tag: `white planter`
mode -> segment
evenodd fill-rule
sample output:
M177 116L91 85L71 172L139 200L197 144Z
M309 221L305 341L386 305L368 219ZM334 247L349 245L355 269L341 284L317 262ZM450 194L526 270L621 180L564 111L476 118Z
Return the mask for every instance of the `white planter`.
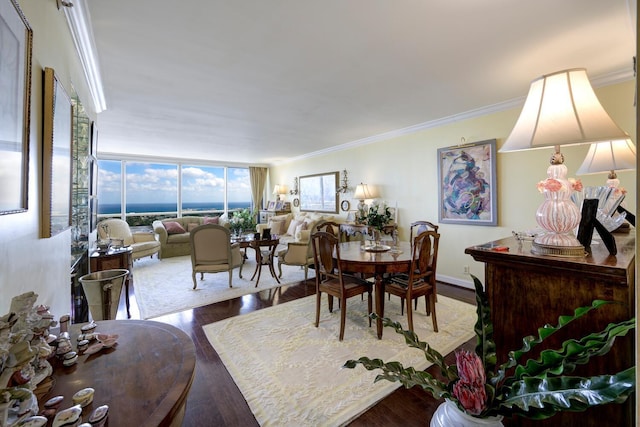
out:
M503 426L502 420L504 418L501 416L486 418L479 418L473 417L461 411L453 401L445 400L437 409L434 413L430 423L430 427L499 427Z

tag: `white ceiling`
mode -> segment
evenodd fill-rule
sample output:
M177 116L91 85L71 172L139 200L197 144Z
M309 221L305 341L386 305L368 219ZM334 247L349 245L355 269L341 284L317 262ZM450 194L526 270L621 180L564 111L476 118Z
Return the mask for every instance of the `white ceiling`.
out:
M565 68L585 67L594 84L633 78L632 61L636 51L636 0L230 0L86 0L94 33L108 109L98 115L99 153L121 153L133 156L173 157L232 163L270 164L379 138L383 134L411 127L421 128L457 115L522 103L532 79Z

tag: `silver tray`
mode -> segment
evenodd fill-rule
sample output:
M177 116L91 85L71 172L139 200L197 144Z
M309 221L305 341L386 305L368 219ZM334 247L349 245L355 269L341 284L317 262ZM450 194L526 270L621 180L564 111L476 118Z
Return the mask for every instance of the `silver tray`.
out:
M385 252L391 249L391 247L387 245L369 245L371 246L366 246L364 247L365 251L372 252Z

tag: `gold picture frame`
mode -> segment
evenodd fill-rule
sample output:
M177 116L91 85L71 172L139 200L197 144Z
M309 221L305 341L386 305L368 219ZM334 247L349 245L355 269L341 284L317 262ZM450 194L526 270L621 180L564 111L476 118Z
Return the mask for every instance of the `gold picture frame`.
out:
M339 171L319 174L317 174L299 177L299 187L300 209L302 211L334 213L338 213L339 205L339 200L336 194L336 188L338 187Z
M71 197L72 179L71 174L72 152L72 105L70 97L57 78L53 69L46 67L44 71L44 95L43 104L44 114L42 156L43 160L42 167L41 228L41 237L46 238L54 236L71 227Z
M33 33L17 2L13 0L0 0L0 38L2 45L0 52L0 85L2 92L0 99L0 172L2 185L0 187L0 215L24 212L28 210L28 180L31 80Z

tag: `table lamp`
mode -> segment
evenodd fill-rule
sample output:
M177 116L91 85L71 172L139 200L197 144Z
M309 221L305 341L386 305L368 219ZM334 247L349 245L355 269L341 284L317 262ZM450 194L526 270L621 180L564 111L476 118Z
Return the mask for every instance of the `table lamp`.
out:
M610 187L618 188L620 182L615 171L634 170L636 167L636 148L632 141L627 138L596 143L592 144L582 164L576 174L581 175L609 172L608 178L606 185Z
M499 152L506 152L551 147L555 149L547 173L548 178L539 184L539 189L544 195L545 199L536 212L536 221L546 232L536 236L532 245L532 253L556 256L585 256L584 246L578 241L573 232L580 222L580 210L571 200L570 196L573 190L567 178L567 172L560 146L598 142L628 138L627 134L615 123L601 105L590 83L584 68L563 70L539 77L532 82L521 113L512 131Z
M354 194L354 198L360 201L357 207L360 218L366 215L366 207L365 200L373 198L372 194L367 185L362 183L357 185Z
M275 185L274 188L273 193L280 201L284 200L286 193L286 187L282 185Z

